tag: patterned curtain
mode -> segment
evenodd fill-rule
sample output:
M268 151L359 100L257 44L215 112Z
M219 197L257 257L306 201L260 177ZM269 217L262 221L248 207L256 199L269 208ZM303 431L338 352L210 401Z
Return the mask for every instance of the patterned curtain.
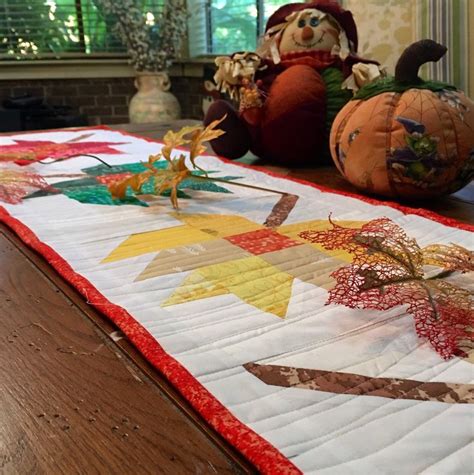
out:
M474 35L474 0L342 0L343 6L353 12L359 30L361 54L377 60L386 66L389 73L393 73L396 62L405 47L412 42L422 38L430 38L446 45L449 49L447 56L440 63L427 65L422 71L423 76L454 84L474 97L474 64L474 58L469 62L470 57L474 56L474 48L472 44Z
M469 80L469 75L468 14L468 6L469 0L423 0L418 2L419 36L423 38L430 38L448 47L448 54L439 63L429 63L427 76L445 82L453 84L464 90L468 90Z

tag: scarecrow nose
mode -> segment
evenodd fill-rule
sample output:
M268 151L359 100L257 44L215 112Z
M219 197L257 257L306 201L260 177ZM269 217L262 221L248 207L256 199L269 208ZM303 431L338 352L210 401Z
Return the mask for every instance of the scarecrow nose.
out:
M310 27L309 26L305 26L302 31L302 40L306 41L309 40L313 39L314 35L313 29Z

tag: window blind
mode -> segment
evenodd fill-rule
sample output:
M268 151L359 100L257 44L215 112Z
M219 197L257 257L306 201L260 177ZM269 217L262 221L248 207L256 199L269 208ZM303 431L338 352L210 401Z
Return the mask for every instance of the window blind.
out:
M115 20L109 16L104 14L99 4L94 0L0 0L0 59L64 58L79 57L84 55L93 56L123 56L126 51L124 46L114 31ZM153 29L163 7L163 0L143 0L140 5L148 25Z
M188 22L189 54L192 57L204 55L210 53L211 45L209 25L210 0L187 0L188 15Z
M125 56L126 52L124 45L114 32L115 19L103 13L98 0L0 0L0 59L11 59L54 58L63 59L87 56L106 57ZM259 37L263 32L268 17L280 6L288 0L188 0L189 18L188 22L189 36L189 51L191 57L209 54L226 54L241 50L255 50ZM153 29L163 9L164 0L142 0L141 5L147 24Z
M253 51L257 48L258 39L264 32L264 28L269 16L280 6L286 4L288 0L188 0L188 7L190 11L190 17L188 24L190 43L190 55L195 56L207 54L227 54L237 51Z
M212 43L210 52L218 54L244 50L249 51L253 51L257 48L258 39L264 32L265 25L268 18L278 7L289 2L287 0L211 0L210 22Z

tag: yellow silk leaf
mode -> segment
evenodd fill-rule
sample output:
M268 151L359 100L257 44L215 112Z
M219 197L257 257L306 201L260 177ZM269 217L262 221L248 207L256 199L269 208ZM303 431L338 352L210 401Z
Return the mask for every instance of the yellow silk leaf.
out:
M188 126L184 127L177 132L169 131L166 133L163 139L164 145L161 152L163 156L166 160L170 161L172 160L171 155L172 150L177 147L191 143L191 139L185 137L191 134L202 128L202 126L198 125L196 126Z
M152 175L151 171L146 171L132 176L123 180L110 184L108 188L113 198L117 198L122 199L126 196L126 192L129 186L133 191L138 193L143 185Z
M219 137L225 133L224 131L216 128L226 117L226 115L219 119L212 122L206 127L204 129L200 128L196 130L193 134L191 142L190 151L191 151L190 158L191 162L195 168L199 168L195 163L196 157L200 155L206 151L206 147L203 143L214 139Z
M147 162L142 162L143 166L148 170L109 185L109 190L114 198L125 198L128 187L131 187L135 193L140 193L142 187L152 176L154 180L155 193L160 194L169 189L171 190L170 199L174 208L178 209L178 201L177 197L178 187L181 182L193 174L190 169L186 166L186 154L181 154L176 158L172 158L171 154L174 148L184 145L190 144L190 160L194 168L206 172L198 167L195 162L196 157L207 149L202 143L211 140L223 135L224 131L214 128L225 119L225 115L222 119L214 121L206 127L200 125L192 126L187 126L176 132L168 131L163 138L164 145L159 153L155 155L150 155ZM157 169L153 164L162 158L168 161L167 169Z
M182 171L176 171L164 170L159 173L155 174L155 191L160 194L169 189L171 189L171 193L170 198L172 204L175 209L178 209L179 207L177 196L178 187L181 182L187 178L191 174L190 170L186 169Z

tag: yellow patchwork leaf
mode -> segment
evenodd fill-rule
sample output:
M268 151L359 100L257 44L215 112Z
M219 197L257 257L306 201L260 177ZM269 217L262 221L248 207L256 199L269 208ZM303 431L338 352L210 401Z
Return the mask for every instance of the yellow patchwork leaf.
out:
M163 305L174 305L228 293L232 293L245 302L265 312L273 314L281 318L285 318L291 294L294 277L290 275L280 271L259 257L251 257L229 261L201 268L193 272Z
M215 239L213 236L187 225L168 228L137 234L131 236L125 240L101 262L103 263L117 261L130 258L153 252L157 252L164 249L170 249L185 245L194 244Z
M217 237L225 237L244 233L260 229L264 229L265 227L244 217L236 215L223 215L201 214L176 213L170 213L171 216L193 227L204 231Z
M208 280L197 272L191 273L166 301L162 303L162 307L180 304L217 296L227 294L229 293L227 289L218 283Z
M136 279L136 281L140 281L150 279L155 277L183 272L193 271L202 267L213 265L231 260L234 260L250 256L250 254L237 246L233 245L225 239L216 239L214 240L204 241L197 244L192 244L171 249L161 250L146 267Z

